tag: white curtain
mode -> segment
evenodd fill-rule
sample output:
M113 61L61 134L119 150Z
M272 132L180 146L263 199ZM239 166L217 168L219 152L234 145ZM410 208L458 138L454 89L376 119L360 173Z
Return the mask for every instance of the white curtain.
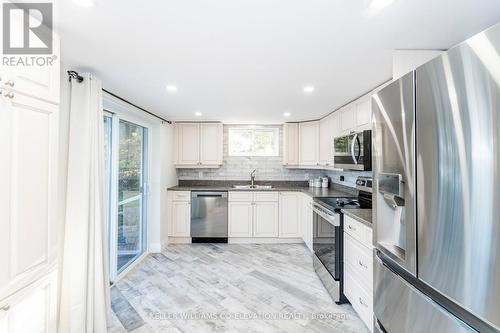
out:
M70 85L70 111L68 169L62 274L62 279L59 324L59 333L103 333L107 331L107 320L110 309L109 287L104 189L104 139L102 93L101 82L90 74L83 74L84 81L80 83L73 79Z

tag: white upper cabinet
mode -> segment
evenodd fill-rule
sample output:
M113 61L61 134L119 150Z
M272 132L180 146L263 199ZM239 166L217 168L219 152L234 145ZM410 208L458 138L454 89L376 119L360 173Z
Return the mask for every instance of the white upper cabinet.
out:
M369 130L371 127L371 116L372 112L371 105L371 95L360 100L356 105L356 130L357 132L365 130Z
M222 165L223 157L223 127L222 123L201 123L200 126L200 163L203 165Z
M342 134L349 134L355 131L356 125L356 105L354 104L350 104L339 110L340 114L340 116L341 130Z
M283 165L288 166L295 166L299 164L298 150L299 142L299 123L285 123L283 126Z
M335 135L335 129L337 118L334 113L320 120L319 125L319 161L320 165L325 166L333 166L333 142Z
M306 166L315 166L319 165L319 121L313 121L309 122L299 123L299 165Z
M222 155L223 145L223 127L221 123L175 123L176 152L176 167L182 168L183 167L198 167L202 168L211 167L216 167L221 165L223 159Z

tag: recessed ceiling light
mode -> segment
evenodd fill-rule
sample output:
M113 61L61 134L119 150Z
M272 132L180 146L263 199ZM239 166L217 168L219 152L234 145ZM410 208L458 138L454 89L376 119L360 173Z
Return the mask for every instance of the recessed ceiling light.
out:
M283 115L285 117L290 117L291 115L291 113L289 112L284 112Z
M198 117L202 116L202 113L198 111L193 114Z
M167 91L171 93L173 93L177 92L178 88L174 85L167 85L166 88Z
M315 89L314 86L310 85L309 86L305 86L303 89L304 92L310 94L308 93L312 93Z
M94 0L73 0L74 3L83 7L93 7L95 3L94 4Z
M370 7L370 8L377 9L381 9L386 7L392 4L395 0L371 0Z

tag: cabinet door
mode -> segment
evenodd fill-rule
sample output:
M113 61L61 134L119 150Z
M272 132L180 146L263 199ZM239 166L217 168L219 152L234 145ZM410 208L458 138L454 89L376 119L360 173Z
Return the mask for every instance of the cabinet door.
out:
M279 234L279 238L298 238L302 237L302 232L300 222L300 193L294 192L280 192Z
M41 101L15 92L11 99L1 95L0 130L0 150L3 156L0 165L1 180L0 209L0 299L31 283L47 272L50 267L57 260L57 205L58 119L58 107L54 104Z
M250 202L228 202L228 237L252 237L253 213L253 204Z
M53 54L56 56L55 60L51 55L39 55L45 59L49 59L52 65L36 66L2 66L0 75L1 79L1 85L2 89L7 88L17 93L20 93L30 97L34 97L55 104L59 104L60 86L60 65L59 38L53 33Z
M254 205L253 215L254 219L253 223L254 227L253 236L256 237L278 237L279 206L278 202L259 202Z
M199 165L200 153L200 147L199 124L195 123L176 123L177 151L177 165Z
M305 165L309 166L314 165L319 165L319 121L315 121L311 122L299 123L299 165Z
M334 127L333 121L334 119L333 114L319 121L319 163L324 166L329 166L332 164L333 156L333 149L332 151L333 146L334 132L333 125Z
M369 98L364 98L361 102L356 105L356 131L360 131L367 130L371 128L371 97L367 97Z
M19 291L0 303L0 308L5 309L0 311L0 333L22 333L26 332L49 333L56 332L57 318L57 271L54 272L34 284Z
M171 221L172 225L172 232L171 236L178 237L190 237L190 230L191 204L188 202L180 202L172 201L172 217Z
M354 132L356 125L356 109L354 104L350 104L342 109L340 113L341 121L340 120L341 126L342 134L348 134L352 132Z
M200 163L203 165L222 165L223 161L223 125L220 123L201 123L200 126Z
M298 131L299 123L285 123L283 126L283 165L287 166L299 165L298 150L299 150L298 145Z
M313 213L311 205L312 205L312 198L307 195L303 194L302 197L302 202L301 206L302 212L301 217L302 215L302 233L303 231L302 237L304 242L311 252L313 251Z

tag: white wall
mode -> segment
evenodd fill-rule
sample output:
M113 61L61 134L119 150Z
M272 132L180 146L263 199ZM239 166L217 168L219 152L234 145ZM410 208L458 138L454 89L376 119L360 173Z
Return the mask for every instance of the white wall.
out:
M442 54L445 51L439 50L393 50L393 80L398 79L411 71L422 65L436 57Z

